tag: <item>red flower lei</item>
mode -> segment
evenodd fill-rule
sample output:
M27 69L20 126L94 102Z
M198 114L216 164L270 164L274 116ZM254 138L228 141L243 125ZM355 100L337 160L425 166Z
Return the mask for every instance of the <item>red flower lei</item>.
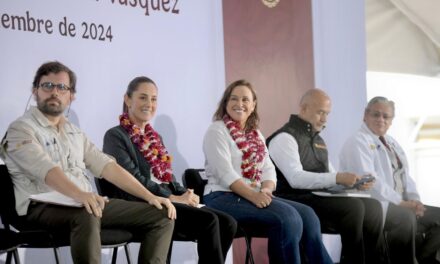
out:
M168 153L160 138L159 134L152 128L150 124L146 124L145 131L142 135L140 128L131 122L126 112L119 117L120 121L120 125L126 130L129 135L132 142L136 145L138 149L147 161L151 167L154 177L163 182L172 182L172 170L171 166L172 158Z
M239 123L232 120L229 116L225 115L223 118L223 122L224 122L237 146L243 154L241 168L243 177L249 179L253 182L260 182L260 177L262 173L258 166L263 160L266 154L265 149L265 145L259 136L258 132L255 129L246 133L240 127Z

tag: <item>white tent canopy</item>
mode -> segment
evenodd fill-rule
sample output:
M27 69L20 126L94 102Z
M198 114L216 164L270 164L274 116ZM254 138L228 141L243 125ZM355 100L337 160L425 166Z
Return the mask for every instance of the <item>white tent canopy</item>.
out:
M436 0L366 0L366 22L367 44L367 63L369 71L390 72L395 72L429 76L440 76L440 20L438 17L438 10L440 10L440 1Z

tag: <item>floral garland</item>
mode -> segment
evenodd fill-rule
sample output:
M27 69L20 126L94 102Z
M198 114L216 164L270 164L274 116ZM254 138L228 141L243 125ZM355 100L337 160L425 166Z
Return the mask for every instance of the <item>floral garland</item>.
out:
M141 133L140 128L131 122L126 112L119 117L120 121L120 125L126 130L129 135L131 140L137 147L143 156L147 161L151 167L152 172L155 178L156 178L162 182L172 182L172 170L171 166L172 158L168 153L160 138L159 134L154 130L150 124L146 124L144 133Z
M223 118L223 122L224 122L237 146L243 154L242 157L242 165L241 163L242 174L244 178L250 179L253 184L260 182L260 177L262 173L258 165L262 162L264 158L266 153L265 146L258 133L255 129L246 133L240 127L239 123L234 121L226 114Z

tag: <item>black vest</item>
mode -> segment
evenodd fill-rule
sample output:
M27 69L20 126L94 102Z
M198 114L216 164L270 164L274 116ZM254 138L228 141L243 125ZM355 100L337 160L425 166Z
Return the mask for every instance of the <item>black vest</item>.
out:
M328 152L324 140L319 136L319 132L312 132L312 125L298 117L297 115L291 115L290 120L285 125L268 137L266 142L268 147L271 140L277 135L284 132L289 134L294 137L297 142L300 159L300 161L305 171L321 173L324 172L329 172L328 163ZM276 166L277 178L278 182L277 183L276 194L285 194L294 192L297 193L308 193L312 190L292 189L280 170Z

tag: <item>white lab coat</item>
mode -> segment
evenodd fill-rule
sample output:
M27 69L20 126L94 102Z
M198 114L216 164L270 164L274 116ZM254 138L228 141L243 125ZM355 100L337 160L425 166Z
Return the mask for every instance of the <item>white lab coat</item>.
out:
M369 191L373 197L381 202L384 212L385 218L389 202L393 203L397 205L402 201L402 196L394 190L393 170L386 148L376 135L364 123L358 131L345 142L340 154L340 164L339 171L343 171L352 172L361 175L372 174L376 179L373 188ZM406 186L407 195L409 200L421 200L417 191L415 182L409 174L407 158L401 146L390 135L384 135L386 142L394 149L402 163L405 173L403 181Z

